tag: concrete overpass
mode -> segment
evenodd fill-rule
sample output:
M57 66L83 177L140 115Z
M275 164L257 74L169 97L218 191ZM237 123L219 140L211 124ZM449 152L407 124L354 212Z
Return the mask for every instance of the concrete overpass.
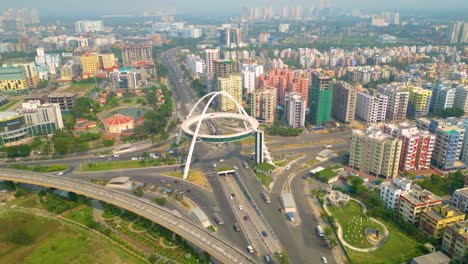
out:
M225 263L254 263L255 261L247 253L240 249L234 247L228 242L224 241L200 226L192 223L173 214L170 211L151 202L116 190L97 185L87 182L54 175L42 174L2 169L0 172L0 180L5 180L30 184L59 189L72 192L109 203L127 210L152 221L178 234L205 251L215 258Z

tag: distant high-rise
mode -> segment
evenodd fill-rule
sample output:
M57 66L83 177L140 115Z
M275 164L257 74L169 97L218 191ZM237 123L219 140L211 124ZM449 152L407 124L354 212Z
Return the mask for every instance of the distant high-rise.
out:
M429 109L432 94L431 90L424 89L421 87L415 87L409 86L408 89L410 94L408 108L408 116L411 118L419 118L427 116Z
M255 90L256 84L256 78L263 74L263 67L262 65L254 64L244 64L242 67L243 85L243 89L245 89L246 93L251 93Z
M332 102L333 88L333 84L330 76L322 72L313 72L312 77L310 93L310 109L311 123L316 126L322 126L324 122L329 122L330 120Z
M461 84L456 86L456 93L454 101L454 107L456 107L461 109L466 113L464 114L468 113L468 85L465 85Z
M217 84L218 90L228 93L240 104L242 104L242 76L239 74L232 74L227 77L222 77L217 79ZM225 96L222 96L220 100L220 107L223 112L233 112L237 111L237 107L236 107L235 103L230 100Z
M221 31L220 34L220 38L221 44L225 44L224 45L229 48L232 47L238 47L242 42L242 33L241 29L235 29L228 27Z
M84 21L79 21L75 22L75 29L76 33L80 34L83 33L89 33L100 32L104 30L103 21L101 20L92 21L86 20L82 20Z
M152 53L152 49L151 45L147 44L149 45L143 44L145 45L127 45L123 47L122 46L121 52L122 50L122 58L124 67L133 67L139 63L144 62L149 62L153 63Z
M276 88L272 87L263 87L262 89L256 90L252 93L251 102L251 116L256 118L262 123L269 125L273 125L275 120L276 106Z
M305 123L306 107L306 102L302 98L301 94L296 92L286 93L285 106L285 113L287 121L288 126L296 128L303 127Z
M357 94L356 113L355 112L357 118L367 123L380 123L385 121L386 114L388 101L388 97L384 95L377 93L373 95L364 92L360 92Z
M349 123L354 120L355 116L355 112L357 96L357 87L349 84L343 81L337 81L333 86L332 114L334 118L338 121L345 123Z
M450 44L467 43L468 43L468 22L459 21L455 21L455 22L450 23L447 33L447 40Z

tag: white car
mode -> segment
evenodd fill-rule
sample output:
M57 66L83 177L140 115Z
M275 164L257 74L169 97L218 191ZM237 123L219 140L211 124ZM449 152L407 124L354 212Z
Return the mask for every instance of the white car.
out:
M136 157L132 157L131 160L134 161L139 159Z
M238 206L239 210L243 210L243 209L242 205L240 205Z
M224 159L220 159L219 161L220 163L224 162Z
M234 169L237 170L238 170L238 167L237 166L233 166Z
M321 259L322 263L328 263L326 257L322 256Z
M64 175L64 173L63 172L59 172L55 175L60 176Z
M216 168L217 166L217 164L213 164L213 167Z
M284 168L287 170L289 170L291 167L289 165Z

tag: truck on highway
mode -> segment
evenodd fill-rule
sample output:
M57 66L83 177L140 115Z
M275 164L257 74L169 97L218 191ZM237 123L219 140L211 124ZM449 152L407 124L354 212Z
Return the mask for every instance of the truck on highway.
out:
M289 219L289 220L294 221L294 215L296 212L296 205L292 194L290 193L282 193L281 196L281 200L284 211Z
M213 216L213 218L218 225L223 225L224 223L224 221L219 214L220 213L214 213Z
M266 203L271 203L271 198L268 194L268 193L264 191L262 192L261 193L261 197L263 198Z

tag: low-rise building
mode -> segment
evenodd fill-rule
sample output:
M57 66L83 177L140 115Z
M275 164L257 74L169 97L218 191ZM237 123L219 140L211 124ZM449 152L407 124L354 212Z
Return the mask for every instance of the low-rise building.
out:
M448 256L439 251L435 252L433 252L428 254L416 257L411 260L410 264L449 264L451 260Z
M468 187L460 189L459 189L454 192L452 198L451 205L458 209L464 213L467 213L468 211ZM468 177L464 177L467 179L468 179Z
M448 254L452 259L456 259L461 260L468 252L468 220L464 220L466 221L459 222L449 225L446 227L442 242L442 250Z
M13 66L0 66L0 90L8 91L23 90L28 89L24 67L20 66L15 67Z
M398 206L400 195L405 194L410 191L412 181L408 179L404 178L395 178L390 182L386 182L382 183L380 191L380 197L384 202L385 207L388 209L396 210Z
M419 225L420 220L422 212L426 211L430 208L442 203L442 199L429 191L424 189L417 185L414 185L412 189L408 193L400 195L398 206L398 212L406 222L410 223L414 225Z
M111 117L108 118L103 121L105 129L107 132L115 134L119 134L123 132L125 132L134 128L134 121L132 117L119 114L116 114Z
M466 216L462 212L455 208L449 205L438 205L431 208L426 211L422 212L419 227L420 230L428 236L438 239L442 238L446 226L464 220Z
M77 93L59 92L54 92L50 94L47 97L48 102L51 103L57 104L59 105L61 110L69 110L74 107L75 102L78 98L78 94Z

